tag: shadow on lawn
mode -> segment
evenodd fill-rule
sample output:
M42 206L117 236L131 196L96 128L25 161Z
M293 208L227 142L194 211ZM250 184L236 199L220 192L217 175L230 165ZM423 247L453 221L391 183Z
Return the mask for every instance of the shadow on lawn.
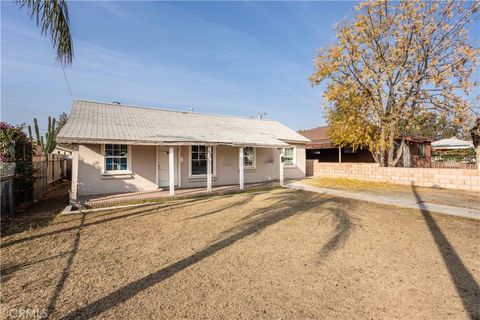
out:
M148 206L146 211L144 206L141 209L129 208L111 211L101 214L93 215L94 220L102 216L112 215L111 217L86 223L84 223L83 227L87 227L117 220L133 216L143 216L155 213L159 211L163 211L171 207L180 208L209 201L210 199L195 198L195 199L171 203L165 205L163 204ZM58 234L75 230L79 227L73 226L49 232L38 234L1 243L0 248L8 247L20 243L44 237ZM127 212L126 214L118 215L118 213Z
M334 220L336 225L333 231L333 235L328 242L324 245L320 251L319 256L320 262L327 258L333 251L335 251L344 245L351 233L354 226L349 216L345 211L338 208L327 208Z
M253 200L255 196L255 194L245 194L245 199L241 201L234 202L233 204L205 213L191 217L184 219L187 220L191 220L213 215L220 212L239 206L242 206L247 204Z
M340 198L322 198L303 191L298 191L294 192L286 191L275 195L275 203L267 207L257 209L245 220L242 219L239 225L220 234L219 239L193 254L178 261L168 266L130 283L116 290L102 298L66 315L63 319L68 319L89 318L97 316L121 303L126 301L143 291L173 276L177 273L205 259L244 238L260 232L270 226L295 215L300 215L311 209L316 209L321 210L323 205L329 203L333 203L341 205L349 204L348 200ZM338 244L348 236L348 232L344 235L334 235L333 240L330 240L322 251L326 254L338 248ZM340 217L345 221L340 223L340 233L344 233L350 227L351 223L345 223L348 219L346 213ZM338 208L335 210L343 210Z
M67 263L57 284L54 291L46 310L47 313L45 317L47 319L49 318L54 309L58 299L64 287L66 281L70 273L71 268L74 259L77 253L80 241L80 232L84 225L85 218L85 214L82 214L81 220L75 235L74 241L68 258Z
M456 289L462 301L464 308L471 319L480 319L480 287L471 274L467 269L451 244L441 230L435 221L430 212L417 191L414 185L412 185L412 191L421 209L422 214L446 265Z
M68 189L69 187L69 182L62 182L50 188L48 192L41 196L39 200L23 209L23 212L17 212L13 215L2 216L2 222L0 226L1 232L0 231L1 238L28 230L49 225L56 215L62 211L68 203L69 199Z
M8 264L4 266L2 265L0 269L0 278L1 283L7 282L15 272L25 269L33 265L41 263L66 256L69 252L65 252L57 255L52 256L34 261L33 262L29 262L14 264Z

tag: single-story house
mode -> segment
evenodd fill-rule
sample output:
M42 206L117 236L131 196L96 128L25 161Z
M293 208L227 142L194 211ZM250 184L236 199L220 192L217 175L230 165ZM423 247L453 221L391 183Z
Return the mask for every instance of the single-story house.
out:
M281 123L273 120L194 113L89 101L75 100L65 125L57 136L57 142L72 144L73 154L71 198L72 202L76 202L78 196L155 190L166 187L173 196L176 188L191 188L206 187L209 192L213 186L237 184L242 190L245 183L252 183L277 180L283 183L284 178L300 178L305 176L305 145L309 140Z
M367 148L353 150L352 148L341 148L336 146L331 140L328 135L328 126L322 126L312 129L299 131L299 133L310 140L306 145L306 156L307 160L317 160L321 162L346 162L369 163L375 162L374 158ZM432 139L410 135L405 137L409 152L409 157L402 156L397 166L404 167L430 167L431 163L431 145ZM401 139L397 139L399 143Z
M461 140L454 136L450 138L438 140L432 143L433 157L432 157L434 165L433 166L437 168L475 168L476 158L473 141Z
M432 147L434 151L441 150L455 150L474 149L474 146L472 141L462 140L454 136L454 137L449 138L447 139L443 139L432 142Z

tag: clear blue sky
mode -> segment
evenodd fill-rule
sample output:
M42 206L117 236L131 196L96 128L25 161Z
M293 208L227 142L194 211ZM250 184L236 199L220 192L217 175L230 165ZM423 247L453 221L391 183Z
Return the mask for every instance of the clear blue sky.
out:
M75 53L73 65L65 70L74 98L142 105L187 111L191 106L197 112L253 116L260 112L267 112L267 117L280 121L294 129L304 129L324 124L322 105L322 87L311 87L308 78L313 71L312 61L318 49L334 41L334 24L352 15L354 2L207 2L81 2L68 1ZM55 63L55 53L49 39L41 36L40 31L24 10L20 10L14 3L1 1L1 119L13 123L32 122L33 117L38 117L44 130L48 115L57 116L62 112L70 112L71 100L61 67Z
M308 77L313 71L312 61L318 49L333 40L333 28L336 22L352 13L354 3L348 2L290 2L286 3L244 2L136 2L79 2L69 1L69 9L75 52L73 65L66 72L74 98L142 105L187 111L191 106L198 112L253 116L259 112L266 112L268 118L276 119L295 129L310 128L324 123L321 101L322 88L311 88ZM1 1L1 8L1 90L2 119L15 124L24 122L31 123L33 117L38 117L44 128L48 115L56 116L62 112L70 112L71 101L61 67L55 63L55 54L49 39L41 36L40 31L24 10L20 10L14 3Z

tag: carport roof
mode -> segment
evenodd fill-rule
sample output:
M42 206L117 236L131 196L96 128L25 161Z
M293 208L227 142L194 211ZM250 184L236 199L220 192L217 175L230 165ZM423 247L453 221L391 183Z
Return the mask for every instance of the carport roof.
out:
M305 143L309 140L277 121L271 120L206 114L158 109L81 100L75 100L66 124L57 136L57 141L64 143L114 143L149 144L221 144L232 145L281 147L293 143Z

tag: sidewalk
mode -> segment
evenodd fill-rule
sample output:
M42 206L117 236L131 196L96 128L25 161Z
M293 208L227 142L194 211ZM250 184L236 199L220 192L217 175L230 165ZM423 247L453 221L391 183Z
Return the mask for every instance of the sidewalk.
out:
M432 203L428 202L418 201L414 195L408 196L403 196L380 194L374 194L370 192L340 190L328 188L324 188L312 186L299 181L295 181L286 184L285 186L292 189L296 189L319 193L335 196L370 202L381 204L421 210L427 210L438 213L475 219L480 220L480 209L459 207Z

